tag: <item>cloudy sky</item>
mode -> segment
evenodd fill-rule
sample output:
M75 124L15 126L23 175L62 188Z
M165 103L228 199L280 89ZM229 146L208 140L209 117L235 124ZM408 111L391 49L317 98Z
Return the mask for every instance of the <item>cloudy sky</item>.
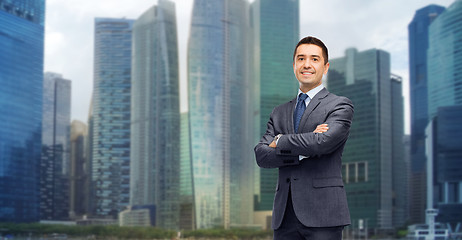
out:
M403 77L403 94L408 101L408 38L407 27L417 9L421 8L434 3L448 8L455 0L378 0L374 1L364 0L328 0L324 1L306 0L300 0L300 36L313 35L324 41L329 48L330 58L342 57L346 48L355 47L360 51L375 48L387 51L391 54L392 72ZM46 0L45 71L61 73L63 77L72 81L72 118L86 122L88 113L93 83L93 59L94 17L103 17L136 19L146 10L156 3L156 0ZM181 110L186 111L186 50L193 0L174 0L176 6L180 59L180 76ZM408 108L406 105L407 120L406 131L409 134Z

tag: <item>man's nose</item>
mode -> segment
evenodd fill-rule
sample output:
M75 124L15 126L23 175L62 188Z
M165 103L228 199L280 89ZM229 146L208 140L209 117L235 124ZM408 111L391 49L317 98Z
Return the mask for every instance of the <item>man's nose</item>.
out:
M305 62L304 60L303 66L304 68L308 68L313 67L311 65L311 61L310 60L306 60Z

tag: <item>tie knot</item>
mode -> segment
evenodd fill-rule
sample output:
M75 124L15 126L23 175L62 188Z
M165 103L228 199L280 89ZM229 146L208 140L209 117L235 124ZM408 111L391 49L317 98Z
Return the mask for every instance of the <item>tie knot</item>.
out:
M302 95L302 92L299 96L299 101L305 101L308 97L308 95L303 93Z

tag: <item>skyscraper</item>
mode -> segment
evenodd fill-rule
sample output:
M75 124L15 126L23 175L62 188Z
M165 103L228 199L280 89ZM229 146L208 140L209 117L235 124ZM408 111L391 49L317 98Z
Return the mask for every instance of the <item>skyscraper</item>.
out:
M60 74L47 72L44 77L43 88L43 109L42 132L41 180L40 189L41 207L40 215L41 220L67 220L69 217L69 193L70 171L70 130L71 98L71 81L63 78Z
M391 115L392 123L391 129L392 145L392 189L393 193L392 204L392 224L394 228L404 227L408 217L407 205L408 199L408 175L404 143L404 101L402 91L402 77L392 74L391 79L391 99L392 117Z
M248 125L248 100L249 38L250 34L248 16L248 2L244 0L222 0L216 1L194 0L190 34L188 46L188 71L190 138L194 188L196 223L198 228L207 228L215 226L223 226L227 228L233 225L248 224L252 222L253 204L252 175L254 163L251 159L252 155L249 147L250 129Z
M437 16L444 11L444 7L436 5L430 5L416 11L413 19L408 26L409 38L409 61L410 83L410 114L411 134L411 172L410 205L410 221L414 223L424 222L426 188L425 173L425 129L428 122L428 100L427 87L428 83L427 72L427 50L429 46L429 26Z
M434 199L432 207L439 209L439 213L435 220L445 223L451 223L453 227L461 223L462 211L462 165L460 161L462 157L461 145L462 131L460 124L462 120L462 57L461 53L462 45L462 0L457 0L438 16L429 27L429 46L427 54L428 74L428 118L431 122L428 127L427 139L433 139L426 146L428 161L433 161L433 169L427 169L427 173L433 173Z
M253 80L252 81L254 90L252 96L254 105L254 118L257 120L255 124L255 138L251 144L256 144L266 130L268 119L274 107L290 100L295 97L297 93L298 83L294 75L292 67L292 54L295 46L299 40L299 0L257 0L252 3L251 12L254 36L254 63L255 63ZM255 192L256 196L255 203L255 210L260 211L271 211L273 206L274 193L274 189L277 183L277 169L261 169L257 167L255 174Z
M190 142L189 133L189 116L188 112L182 112L180 116L181 116L180 148L180 215L180 229L189 230L196 228L195 220L194 205L194 198L193 183L192 168Z
M117 219L119 212L129 205L130 169L130 112L132 33L133 20L125 19L95 18L94 73L94 79L92 115L92 185L93 216Z
M436 19L432 23L429 28L429 46L427 54L428 74L428 118L431 120L436 114L440 106L462 105L462 77L462 55L460 50L462 47L462 0L457 0L451 5Z
M392 219L393 165L395 151L398 155L403 149L395 149L403 145L393 144L393 140L399 139L401 143L404 136L399 136L403 130L390 131L394 127L403 128L402 112L398 112L394 116L394 111L402 111L402 95L393 85L398 83L390 78L390 54L384 51L375 49L359 52L355 49L347 49L345 57L330 60L330 66L327 83L329 91L335 94L345 96L351 99L355 106L355 115L350 132L350 136L344 149L342 171L348 198L353 227L362 219L371 228L383 230L391 229L393 223ZM399 109L394 109L395 105Z
M180 123L178 55L175 6L173 2L166 0L160 0L157 5L149 9L137 19L133 26L132 95L131 115L130 192L130 205L155 205L155 220L157 226L169 229L179 229L179 193L180 153L178 149L180 145Z
M89 174L87 166L87 150L88 128L86 124L77 120L73 120L71 124L70 149L70 187L70 219L77 219L87 214L89 187L88 189Z
M439 212L435 220L445 224L450 223L454 230L457 225L462 223L462 200L461 196L462 182L462 164L460 160L462 157L462 141L460 141L462 134L462 105L455 105L453 106L439 107L434 117L427 127L427 155L428 161L432 161L433 169L428 169L428 175L433 175L432 179L433 193L429 200L429 204L428 208L436 208Z
M43 68L44 36L44 23L45 1L16 0L18 1L0 1L0 86L0 143L0 221L19 222L39 221L40 201L39 196L42 111Z

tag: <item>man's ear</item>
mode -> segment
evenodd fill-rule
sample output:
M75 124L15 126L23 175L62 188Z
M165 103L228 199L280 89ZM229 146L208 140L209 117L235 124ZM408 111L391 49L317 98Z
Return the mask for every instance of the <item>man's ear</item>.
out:
M328 61L325 65L324 75L326 75L328 71L330 64Z

